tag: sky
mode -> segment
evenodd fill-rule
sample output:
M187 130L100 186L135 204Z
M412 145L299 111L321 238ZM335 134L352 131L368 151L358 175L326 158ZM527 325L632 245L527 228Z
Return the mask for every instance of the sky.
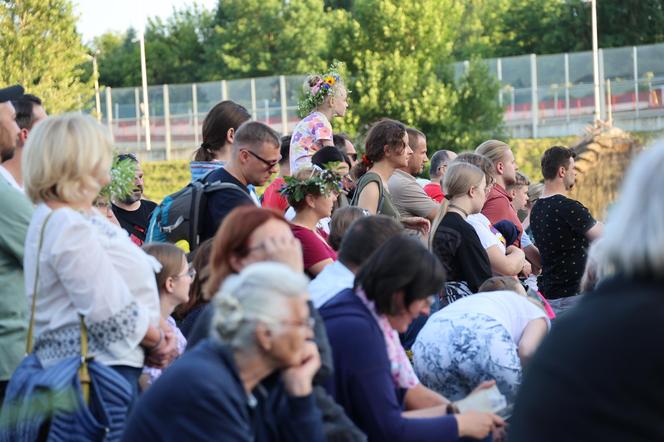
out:
M146 21L146 17L158 16L164 18L170 16L174 7L179 9L192 3L195 0L73 0L75 10L79 17L78 30L83 36L83 42L90 42L94 37L109 31L123 31L131 26L137 28ZM199 4L211 10L216 5L218 0L196 0Z

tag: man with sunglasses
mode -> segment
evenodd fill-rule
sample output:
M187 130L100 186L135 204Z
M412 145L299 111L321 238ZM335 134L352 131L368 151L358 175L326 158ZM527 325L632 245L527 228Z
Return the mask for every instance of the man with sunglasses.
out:
M224 168L217 169L206 177L206 182L217 182L235 184L232 188L221 189L208 195L200 241L213 237L224 218L234 209L239 206L257 203L250 195L249 185L263 186L277 169L280 158L280 140L278 134L268 126L259 122L249 121L242 124L235 133L231 154L231 158Z

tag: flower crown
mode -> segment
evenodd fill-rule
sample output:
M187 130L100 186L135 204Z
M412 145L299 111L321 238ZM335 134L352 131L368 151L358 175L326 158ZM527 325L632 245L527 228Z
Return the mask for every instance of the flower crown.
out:
M302 119L323 103L324 99L331 93L335 91L338 84L342 82L341 76L338 71L339 67L339 63L333 63L325 74L317 75L312 75L307 79L303 88L303 92L298 105L298 114Z
M326 196L333 192L340 192L342 188L341 178L338 174L331 170L326 169L322 169L318 166L314 166L311 176L305 179L300 179L290 176L284 177L285 184L280 188L280 194L287 197L294 202L302 201L308 194L316 194Z

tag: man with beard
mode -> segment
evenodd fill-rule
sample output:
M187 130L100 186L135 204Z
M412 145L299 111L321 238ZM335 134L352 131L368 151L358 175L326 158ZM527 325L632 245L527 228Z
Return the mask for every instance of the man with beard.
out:
M430 197L426 193L416 180L416 176L422 172L424 165L428 160L427 153L427 145L426 136L419 130L412 128L406 128L409 144L413 153L408 160L408 165L395 170L388 182L390 194L395 205L402 217L423 217L429 219L432 223L439 211L439 205Z
M25 237L33 210L32 205L24 195L13 187L4 177L0 175L0 248L0 405L3 400L6 386L11 375L23 358L25 350L25 344L28 322L28 310L24 284L23 261ZM16 122L16 113L11 101L19 99L23 93L21 85L0 89L0 162L4 162L12 157L17 147L20 130Z
M136 167L135 172L134 188L131 194L121 200L114 201L112 205L112 209L115 216L123 229L128 232L131 240L135 243L140 246L144 243L151 214L157 205L153 202L142 198L144 188L143 171L135 155L133 154L122 154L117 157L119 161L128 160L134 162Z
M567 194L574 185L576 176L575 167L575 153L567 147L553 146L544 152L541 162L542 173L545 181L543 194L533 206L530 217L533 236L541 254L542 272L538 279L538 288L549 301L554 311L559 314L572 307L579 299L578 293L587 258L587 250L590 242L598 238L601 234L603 227L602 223L595 221L588 209L578 201L568 198Z
M21 97L12 101L16 115L16 123L20 130L18 137L17 148L12 158L3 162L0 166L0 174L16 189L23 192L22 168L22 163L23 149L28 136L34 125L47 117L41 99L31 94L25 94Z
M485 156L492 162L494 167L493 176L495 182L489 194L481 212L494 225L499 222L505 220L509 221L517 227L518 233L518 237L514 244L519 246L523 228L516 212L511 204L511 198L506 189L516 183L516 173L518 169L514 155L509 145L501 141L495 140L487 140L479 145L476 149L474 153Z

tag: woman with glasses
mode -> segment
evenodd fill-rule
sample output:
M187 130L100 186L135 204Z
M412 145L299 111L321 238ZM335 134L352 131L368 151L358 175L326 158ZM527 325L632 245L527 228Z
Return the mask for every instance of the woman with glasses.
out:
M432 233L429 239L429 248L434 255L438 257L446 271L448 281L445 288L445 296L441 299L443 306L463 297L476 293L480 285L492 276L489 258L474 228L467 222L468 218L482 209L487 193L487 182L484 173L476 166L462 162L452 162L443 179L443 189L445 196L438 215L433 224Z
M294 236L301 242L304 268L309 276L314 277L322 271L325 266L333 263L337 258L336 252L327 242L328 234L317 226L322 219L331 217L334 204L340 191L340 180L337 174L329 170L314 169L307 167L299 170L294 176L286 178L286 184L282 191L287 197L289 203L296 213L291 222L291 229Z
M248 206L236 209L225 219L213 240L211 255L209 263L209 280L203 291L209 299L216 294L227 278L240 272L248 266L255 263L269 261L285 264L296 273L303 273L302 244L294 237L289 224L280 214L270 210ZM316 387L316 404L325 410L325 434L341 434L342 440L352 441L363 440L356 436L359 432L341 410L325 392L321 387ZM322 365L316 376L317 384L328 378L333 371L332 359L323 322L320 320L315 323L313 338L320 354ZM188 349L194 348L200 341L208 337L212 328L214 309L212 305L207 305L202 311L188 338ZM283 389L278 382L273 382L266 386L269 400L275 403L283 403ZM316 309L308 302L312 318L320 318Z
M227 278L213 299L214 313L211 336L186 353L167 370L154 385L143 394L131 416L124 435L125 440L168 440L297 441L315 442L324 440L322 417L315 403L312 381L321 364L316 346L311 340L313 335L307 302L307 278L282 264L262 262L250 265L236 275ZM269 391L264 385L277 383L284 393L276 403L265 399Z
M412 404L409 400L409 391L421 385L399 340L399 333L405 333L412 322L422 314L428 314L432 295L437 294L444 284L445 274L440 262L415 238L400 235L387 240L361 267L355 278L354 288L342 291L322 306L320 312L323 317L333 352L335 372L334 378L327 385L328 390L371 441L456 441L461 437L485 438L495 427L503 425L503 421L493 414L471 412L448 416L449 401L439 396L436 405ZM486 383L479 388L491 387L493 383Z
M186 345L186 340L182 333L176 325L175 321L171 315L177 306L189 301L189 289L197 272L188 265L185 253L177 246L166 243L150 243L143 246L144 251L155 258L161 265L161 269L156 275L156 280L159 291L161 318L166 321L177 341L177 350L178 356L184 352ZM144 390L151 385L161 374L164 368L145 367L141 379L141 385Z

